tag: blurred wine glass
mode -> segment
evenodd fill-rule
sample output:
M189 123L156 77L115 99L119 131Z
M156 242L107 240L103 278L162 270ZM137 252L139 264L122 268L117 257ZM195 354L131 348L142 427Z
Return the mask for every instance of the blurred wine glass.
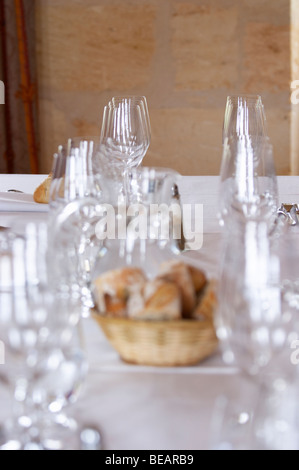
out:
M237 365L249 375L256 375L267 368L271 363L276 351L284 346L286 338L284 320L288 318L283 310L281 284L281 255L278 241L269 237L267 223L262 216L253 220L246 220L241 223L232 221L232 225L224 237L223 259L221 263L219 289L219 307L216 320L217 333L224 347L224 362Z
M94 305L92 295L90 290L91 274L99 252L102 247L102 242L97 236L97 232L96 227L102 215L101 204L97 199L91 198L86 198L73 201L66 205L57 213L51 222L51 236L49 242L51 255L49 261L53 273L57 283L56 287L62 291L69 292L79 298L81 302L83 317L88 317L91 309Z
M130 170L128 177L128 208L118 204L115 198L115 184L103 175L103 187L106 195L107 213L102 222L98 226L98 236L103 239L103 247L94 268L93 279L97 278L106 271L130 265L135 266L146 267L148 274L153 277L158 274L158 269L162 262L174 258L180 250L179 246L182 238L182 213L181 206L178 200L174 198L174 187L178 183L180 176L176 171L163 168L141 167Z
M97 181L94 163L96 156L99 151L99 138L93 137L79 137L69 139L66 145L60 145L57 152L53 158L52 181L50 189L50 206L52 210L55 207L60 207L74 200L92 196L97 197L100 191Z
M219 202L219 217L221 225L225 225L234 216L238 214L249 218L250 217L263 214L268 219L275 214L278 208L278 187L273 154L273 148L267 138L255 138L254 140L250 137L233 137L226 140L223 149L223 154L220 177Z
M263 102L261 96L255 95L235 95L227 97L223 127L223 145L227 139L234 137L267 137L267 130L266 117Z
M279 406L285 398L285 390L293 374L290 358L290 342L294 329L294 307L290 298L295 300L287 287L291 278L294 267L290 259L292 255L292 248L285 239L288 226L276 237L269 236L268 222L262 216L249 220L232 219L230 228L225 231L223 252L219 280L218 298L219 302L215 323L217 334L221 344L225 363L239 368L244 381L255 387L256 400L248 399L244 410L238 401L244 403L243 397L237 398L234 408L238 408L238 419L247 417L246 426L247 446L251 448L262 447L266 444L260 440L265 432L269 438L268 423L272 422L273 445L279 445L278 433L274 426L279 425ZM235 425L229 429L224 426L222 438L226 442L231 429L237 430L239 426ZM287 427L281 434L287 439ZM226 413L230 407L226 407Z
M50 190L50 211L49 215L50 223L53 228L53 234L52 239L56 238L53 247L53 257L60 268L60 275L57 271L57 279L61 280L63 275L64 283L68 288L77 289L81 294L83 316L88 316L93 303L89 287L89 280L91 269L100 248L100 241L96 238L95 229L97 219L90 214L95 211L100 199L102 192L100 185L100 179L103 167L99 153L100 138L92 137L79 137L68 140L67 145L59 147L58 153L54 155L53 178ZM65 236L66 231L65 224L65 211L72 206L72 202L75 206L75 213L78 202L80 209L74 221L72 209L70 213L69 226L67 231L68 241ZM67 251L68 257L64 257L64 251L55 250L55 243L59 249ZM60 228L56 230L58 224Z
M48 263L48 224L27 224L22 236L8 232L0 244L0 337L5 345L5 365L1 366L0 379L11 387L13 403L13 417L11 421L7 421L0 433L0 449L29 450L63 448L65 443L57 433L58 428L63 428L70 442L73 438L78 442L75 428L69 426L70 422L66 419L58 425L56 419L69 397L73 396L78 383L83 380L82 368L87 364L85 359L78 361L73 354L75 333L80 319L80 310L76 301L66 294L62 295L54 289ZM51 403L60 401L61 407L50 407ZM77 347L78 354L81 347Z

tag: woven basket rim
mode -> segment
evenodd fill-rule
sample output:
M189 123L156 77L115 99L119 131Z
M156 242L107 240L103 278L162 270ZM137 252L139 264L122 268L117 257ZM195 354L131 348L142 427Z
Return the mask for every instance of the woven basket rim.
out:
M203 321L195 319L166 320L146 320L126 318L115 318L107 316L100 314L97 310L93 309L92 311L92 315L94 319L100 322L121 325L129 325L131 324L143 326L162 327L164 326L173 327L187 328L197 326L202 328L200 329L214 328L214 324L212 320L203 320Z

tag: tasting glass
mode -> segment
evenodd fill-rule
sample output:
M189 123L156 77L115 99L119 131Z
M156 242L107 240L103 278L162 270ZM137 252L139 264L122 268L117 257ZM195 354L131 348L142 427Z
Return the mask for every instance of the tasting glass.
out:
M266 218L270 219L276 212L278 208L278 188L273 153L273 148L267 138L259 138L254 140L249 137L244 137L240 138L231 138L226 141L223 148L223 154L220 177L219 204L219 215L220 224L224 225L230 221L232 216L239 214L248 218L262 215Z
M255 95L234 95L227 98L224 118L223 131L223 144L228 139L232 137L267 137L267 130L266 117L263 102L261 96Z

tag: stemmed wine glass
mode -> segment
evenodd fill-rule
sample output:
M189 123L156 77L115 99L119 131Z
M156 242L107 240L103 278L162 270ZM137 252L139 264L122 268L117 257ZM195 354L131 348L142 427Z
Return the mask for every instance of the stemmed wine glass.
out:
M232 95L227 98L223 127L223 145L228 138L235 137L267 137L267 130L266 117L263 102L261 96L257 95Z
M146 97L114 97L104 109L101 137L101 149L102 155L107 159L107 165L112 165L120 170L120 178L124 180L124 185L123 189L125 196L128 190L127 185L128 170L139 166L142 162L150 145L151 133L150 121Z

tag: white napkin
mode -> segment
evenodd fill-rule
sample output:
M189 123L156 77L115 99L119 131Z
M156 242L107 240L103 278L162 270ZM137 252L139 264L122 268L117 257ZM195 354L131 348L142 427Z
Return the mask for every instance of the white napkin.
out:
M48 212L49 208L49 204L41 204L35 203L32 194L27 194L0 192L0 212Z

